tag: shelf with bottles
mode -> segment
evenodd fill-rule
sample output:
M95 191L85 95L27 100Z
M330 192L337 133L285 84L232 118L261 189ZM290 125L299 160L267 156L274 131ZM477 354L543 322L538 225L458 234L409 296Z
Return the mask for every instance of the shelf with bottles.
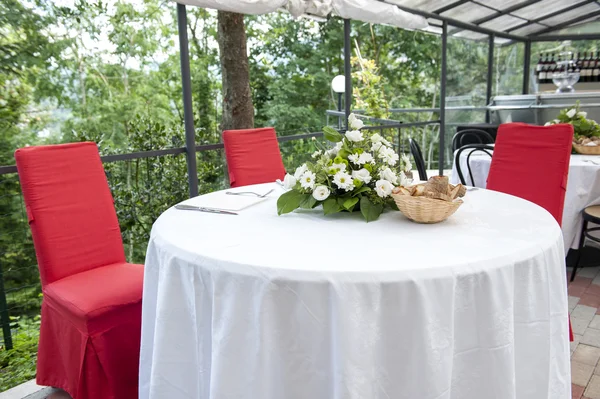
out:
M535 71L536 82L540 85L549 84L553 84L553 77L558 73L567 73L571 75L579 75L579 82L585 83L600 82L600 52L593 52L568 53L541 53Z

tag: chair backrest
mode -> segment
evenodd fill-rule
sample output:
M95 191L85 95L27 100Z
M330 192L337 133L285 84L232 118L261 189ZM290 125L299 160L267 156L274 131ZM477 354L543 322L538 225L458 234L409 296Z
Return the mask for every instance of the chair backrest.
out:
M489 145L479 144L472 144L463 146L458 149L455 154L455 160L454 162L459 179L461 184L465 185L469 184L475 187L475 182L470 162L471 156L475 153L481 152L486 154L492 157L492 153L495 147ZM464 151L468 151L466 156L465 163L467 167L470 179L470 181L466 181L464 174L462 170L462 160L461 156Z
M474 144L491 144L495 141L493 137L487 132L483 130L477 129L466 129L458 132L453 136L452 147L453 152L465 145Z
M566 124L558 124L545 127L529 125L521 123L502 124L499 128L486 188L510 194L533 202L544 208L552 214L561 225L567 183L573 135L573 126Z
M125 261L124 252L120 230L111 194L95 142L29 147L18 149L15 153L15 157L38 262L42 286L77 273L103 266Z
M263 128L235 130L227 130L223 132L223 139L231 187L271 182L284 178L286 172L283 163L274 127Z
M426 166L424 161L420 147L416 141L409 137L409 142L412 155L419 174L419 179L422 181L427 181L428 179L426 170Z

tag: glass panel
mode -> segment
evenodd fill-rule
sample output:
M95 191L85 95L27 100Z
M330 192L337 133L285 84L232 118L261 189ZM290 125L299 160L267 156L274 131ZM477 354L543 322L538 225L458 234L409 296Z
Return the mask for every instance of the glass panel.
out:
M480 108L486 105L487 86L488 36L477 34L486 40L476 41L458 37L459 34L471 34L475 32L463 31L456 35L448 38L448 64L446 94L446 125L444 130L446 147L445 152L445 168L451 167L452 161L451 141L458 125L466 125L474 123L484 123L486 119L486 112Z
M466 3L459 6L453 8L441 14L441 15L463 21L472 22L495 13L497 12L487 7L485 7L471 3Z
M543 0L539 2L515 11L510 14L530 20L538 19L543 17L547 15L576 4L581 2L584 0Z
M487 40L489 37L489 35L479 33L471 31L461 31L454 34L452 34L451 33L452 37L456 37L465 39L478 40Z
M541 20L540 23L549 25L554 26L568 21L587 14L594 12L600 11L600 5L596 3L591 3L567 12L545 19Z
M483 23L481 26L486 28L495 30L500 31L505 31L511 28L522 24L526 22L525 20L508 15L503 16L499 17L487 22Z
M515 30L511 32L511 33L524 36L532 34L536 32L538 32L546 28L546 26L538 24L532 23L534 24L531 24Z
M524 3L528 0L489 0L485 2L485 3L491 7L492 7L498 10L504 10L510 7L520 4Z
M524 60L524 44L519 43L508 45L496 45L494 49L494 64L493 75L492 96L520 94L522 92Z

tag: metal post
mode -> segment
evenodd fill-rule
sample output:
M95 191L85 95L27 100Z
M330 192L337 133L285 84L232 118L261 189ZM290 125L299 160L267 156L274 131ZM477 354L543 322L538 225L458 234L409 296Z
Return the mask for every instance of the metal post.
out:
M489 39L488 58L487 81L486 104L488 106L491 102L492 93L493 85L493 78L494 56L494 40L495 36L490 34ZM486 123L490 123L490 112L488 109L486 112Z
M11 334L10 321L8 313L8 309L4 284L4 280L1 265L0 266L0 322L2 326L4 345L5 349L8 350L13 349L13 346Z
M186 144L188 179L190 197L194 197L198 195L198 182L195 147L195 132L193 112L191 82L189 52L189 47L187 31L187 14L185 5L181 4L177 4L178 27L180 46L180 57L183 94L184 116Z
M524 44L525 44L524 55L524 59L523 82L523 87L522 94L529 94L530 79L531 71L530 72L531 52L531 41L527 40Z
M338 112L341 112L342 110L342 93L337 93L338 95ZM342 125L342 117L338 115L338 129L340 129L341 131Z
M446 90L447 58L447 35L448 25L446 21L443 21L442 30L442 46L441 69L440 103L440 129L439 152L439 175L443 177L444 165L445 141L445 119L446 97Z
M348 127L348 118L351 112L352 102L352 91L351 58L351 41L350 37L351 29L351 21L348 19L344 19L344 63L345 85L345 105L346 127Z

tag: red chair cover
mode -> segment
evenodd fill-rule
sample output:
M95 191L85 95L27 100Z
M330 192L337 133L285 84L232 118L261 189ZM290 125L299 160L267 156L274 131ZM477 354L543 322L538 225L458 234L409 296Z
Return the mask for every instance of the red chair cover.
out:
M286 172L283 163L276 135L274 128L264 128L237 130L227 130L223 132L223 140L229 173L230 183L232 187L271 182L284 178Z
M557 222L561 225L566 191L572 142L574 133L572 124L561 124L542 127L518 123L511 124L503 124L499 128L487 182L488 189L506 193L528 200L544 208L553 215ZM569 327L570 340L574 341L570 320Z
M137 398L138 367L140 342L143 265L126 264L119 226L110 192L96 145L92 142L49 146L29 147L17 150L15 156L38 262L44 295L37 368L37 384L62 388L75 399Z

